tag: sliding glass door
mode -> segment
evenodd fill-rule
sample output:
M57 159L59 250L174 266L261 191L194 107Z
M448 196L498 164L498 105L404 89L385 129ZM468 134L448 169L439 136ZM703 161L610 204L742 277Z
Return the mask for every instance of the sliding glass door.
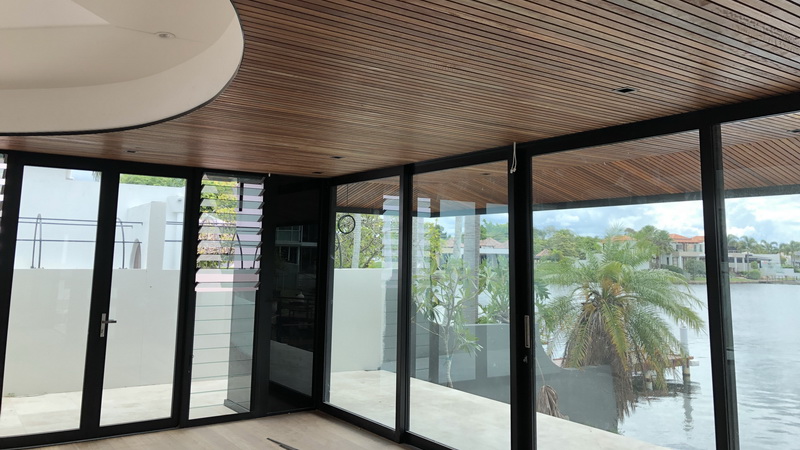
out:
M408 347L412 367L410 385L410 431L448 446L463 449L510 448L510 331L508 194L507 161L503 161L421 174L414 176L413 221L411 287L413 315L409 332L413 344Z

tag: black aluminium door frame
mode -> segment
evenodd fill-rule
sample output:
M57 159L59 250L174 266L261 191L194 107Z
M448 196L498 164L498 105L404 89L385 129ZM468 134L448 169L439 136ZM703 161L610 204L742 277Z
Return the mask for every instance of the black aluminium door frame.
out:
M80 428L72 430L0 438L0 448L14 448L97 438L177 427L181 416L185 414L179 401L183 382L182 356L186 351L181 338L185 330L186 283L181 282L178 303L178 322L176 323L172 402L171 414L169 418L104 426L100 427L100 413L105 365L106 338L100 338L99 329L101 315L109 312L116 226L116 215L120 174L128 174L180 178L187 179L187 197L196 171L188 168L86 158L4 151L7 156L6 181L3 203L3 215L0 224L0 253L12 256L0 259L0 354L0 387L4 377L13 273L24 168L30 166L99 172L101 176L92 282L81 410ZM193 202L185 202L184 227L197 216L190 208ZM184 232L181 255L185 259L187 243ZM181 280L187 277L185 264L181 264Z
M509 351L511 379L511 402L510 431L512 448L533 448L535 437L532 422L534 418L532 379L532 350L529 342L533 319L531 293L532 274L529 270L531 258L527 243L531 241L531 221L529 204L531 195L530 157L521 152L518 156L511 145L460 157L406 165L398 168L384 169L337 177L330 180L330 193L328 197L331 209L324 218L329 225L328 238L332 242L337 186L395 176L400 177L400 260L399 264L400 282L398 300L398 358L395 425L393 429L327 403L326 391L321 391L317 405L319 409L388 439L417 446L421 448L442 449L447 447L409 431L411 361L409 355L413 335L408 331L411 323L411 254L414 178L418 174L505 161L508 165L507 175L510 233L518 244L511 246L509 264L511 283L511 324L509 328L510 347ZM332 299L332 266L329 262L326 270L328 286L325 334L328 341L331 333L330 311ZM327 341L324 361L329 365L330 348ZM327 365L321 376L326 383L329 369ZM328 242L328 252L333 253L333 244Z

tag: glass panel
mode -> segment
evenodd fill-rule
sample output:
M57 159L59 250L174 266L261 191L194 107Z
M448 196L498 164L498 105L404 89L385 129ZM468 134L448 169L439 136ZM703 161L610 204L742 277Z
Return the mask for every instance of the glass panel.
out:
M393 428L395 420L397 345L398 255L399 239L399 177L383 179L338 186L337 191L333 294L332 309L332 326L330 342L330 374L329 403Z
M723 159L728 252L729 283L734 339L736 395L738 406L740 448L795 448L800 437L800 419L795 413L800 406L800 389L794 379L800 369L800 356L795 347L800 338L797 313L792 313L800 295L800 161L799 114L795 113L723 125Z
M640 448L642 441L673 448L715 448L710 347L707 329L703 208L698 198L701 184L697 132L692 132L533 157L533 190L534 298L537 336L535 369L538 446L543 449L563 448L570 442L607 448Z
M107 328L107 344L100 425L107 425L171 417L175 348L178 307L185 190L186 179L121 174L117 212L117 225L109 318L118 321Z
M79 428L91 292L99 195L99 175L91 172L27 166L24 170L13 279L0 427L0 436L31 434Z
M258 289L263 191L263 179L237 177L215 174L205 174L203 180L196 282L196 300L192 376L189 419L247 412L250 408L255 308Z
M283 412L312 407L312 382L314 362L315 312L317 279L319 226L319 192L316 185L302 186L295 181L273 177L275 195L271 200L270 212L275 215L276 223L273 286L269 309L271 313L271 324L269 374L269 393L267 408L269 413Z
M509 247L507 197L507 162L502 162L422 174L414 178L412 265L413 322L411 332L410 360L412 367L410 398L410 431L458 449L510 448L509 281L508 253Z

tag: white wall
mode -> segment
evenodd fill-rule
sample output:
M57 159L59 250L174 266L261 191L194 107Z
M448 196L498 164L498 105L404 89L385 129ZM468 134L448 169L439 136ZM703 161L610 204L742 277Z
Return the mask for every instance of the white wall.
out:
M46 393L78 391L82 386L86 347L92 270L17 269L14 273L7 359L3 395L27 396ZM110 317L119 321L108 326L108 344L105 388L168 383L172 381L178 299L179 271L125 270L113 271L113 287ZM90 331L99 333L99 329Z
M385 327L385 278L390 270L382 269L334 269L333 308L331 346L331 371L376 370L381 366L383 359L383 339Z
M55 168L25 167L20 217L34 218L40 213L44 219L70 219L68 226L57 220L42 227L41 268L31 269L34 223L20 223L15 258L11 317L4 394L27 395L80 390L83 382L87 332L99 333L99 329L88 330L92 275L100 183L91 172ZM116 215L125 223L125 257L123 261L121 244L115 244L110 318L119 321L108 328L105 388L171 383L173 379L182 231L182 226L166 223L183 221L185 188L121 184ZM198 295L197 345L205 349L195 352L195 376L216 376L227 372L231 293L203 293ZM141 269L131 269L132 243L137 238L141 243ZM38 267L39 247L34 253L34 265ZM115 240L122 241L122 234L117 227Z
M39 213L45 218L88 220L82 223L89 226L80 226L74 221L69 225L43 224L41 235L43 239L41 254L41 267L49 269L61 268L66 269L91 268L93 263L100 182L94 180L91 172L52 168L26 167L24 173L22 198L20 209L21 218L36 218ZM163 225L164 221L182 221L185 189L181 187L171 187L121 184L120 188L117 215L123 222L139 222L127 224L125 230L125 241L141 240L143 248L143 259L149 245L157 245L164 248L163 268L178 269L180 243L165 243L164 240L178 240L182 239L180 226ZM32 223L19 223L16 255L14 268L30 268L35 227ZM164 214L157 216L163 230L157 234L159 239L149 239L154 234L149 213L142 215L141 207L152 203L164 203ZM129 267L132 244L126 244L126 256L125 267ZM115 257L115 267L122 267L121 250ZM39 251L37 243L34 265L38 267ZM75 242L68 243L67 240L91 241L89 243ZM121 240L121 234L117 228L116 240ZM151 202L155 199L167 201ZM29 222L33 219L22 219Z

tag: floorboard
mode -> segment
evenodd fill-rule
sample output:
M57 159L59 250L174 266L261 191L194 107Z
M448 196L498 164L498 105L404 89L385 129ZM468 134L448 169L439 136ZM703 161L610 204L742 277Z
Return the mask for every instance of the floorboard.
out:
M331 449L411 449L415 447L399 445L320 412L303 412L214 425L165 431L46 447L52 450L91 450L104 449L123 450L168 449L172 450L265 449L282 449L279 444L269 440L270 438L298 450Z

